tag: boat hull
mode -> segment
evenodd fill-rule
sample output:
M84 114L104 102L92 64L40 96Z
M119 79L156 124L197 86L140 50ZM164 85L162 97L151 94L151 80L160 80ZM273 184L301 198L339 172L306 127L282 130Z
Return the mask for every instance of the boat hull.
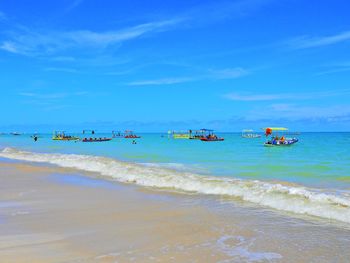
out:
M298 142L298 139L292 139L294 140L289 140L284 143L275 144L269 143L264 143L264 146L267 147L284 147L293 145Z
M61 141L73 141L81 139L78 137L72 137L70 138L52 138L52 140Z
M202 138L199 140L207 142L220 141L224 141L224 138L210 139L206 138Z
M85 138L81 141L84 142L100 142L111 141L112 139L113 138L98 139L90 139L92 140Z

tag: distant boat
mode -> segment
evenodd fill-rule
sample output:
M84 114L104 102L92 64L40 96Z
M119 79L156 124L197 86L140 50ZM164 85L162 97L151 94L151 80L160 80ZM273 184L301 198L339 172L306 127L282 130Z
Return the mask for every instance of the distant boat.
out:
M54 131L53 135L52 140L67 141L75 140L75 141L80 139L79 137L68 135L63 131Z
M124 136L124 138L128 139L132 139L141 138L141 136L139 136L133 133L134 132L130 130L126 130Z
M100 142L111 141L112 139L113 138L109 138L103 137L105 138L86 138L82 139L82 142Z
M124 138L124 134L120 131L112 131L112 138Z
M246 138L260 138L261 136L260 134L254 133L254 130L250 129L244 129L246 130L242 130L242 132L241 137Z
M204 129L202 129L203 133L204 133L203 137L200 138L201 141L209 142L212 141L224 141L224 138L221 138L214 134L214 130Z
M191 135L190 132L180 131L170 131L171 137L174 139L190 139Z
M201 129L199 130L195 130L194 132L191 130L189 130L190 134L190 138L189 139L199 140L205 136L206 129Z
M17 132L11 132L11 135L15 135L16 136L21 135L21 133Z

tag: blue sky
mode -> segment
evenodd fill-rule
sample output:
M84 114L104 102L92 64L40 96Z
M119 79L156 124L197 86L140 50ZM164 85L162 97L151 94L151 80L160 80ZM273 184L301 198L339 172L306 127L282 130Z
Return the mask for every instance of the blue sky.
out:
M345 0L324 1L282 0L196 1L107 1L87 0L39 1L20 0L16 1L0 1L0 81L1 101L0 130L37 130L94 128L108 131L112 129L133 129L141 131L165 131L169 129L212 128L222 131L238 131L245 128L258 128L273 125L287 126L295 130L350 131L350 3Z

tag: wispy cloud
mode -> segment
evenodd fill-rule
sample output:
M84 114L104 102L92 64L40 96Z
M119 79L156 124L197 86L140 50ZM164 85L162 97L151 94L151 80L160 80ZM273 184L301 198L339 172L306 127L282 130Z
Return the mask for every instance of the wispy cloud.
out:
M315 74L318 75L324 75L336 73L341 72L345 72L350 71L350 62L343 62L341 63L336 63L327 65L324 70L317 73Z
M224 94L224 98L231 100L238 101L261 101L276 100L285 99L289 99L294 96L293 95L287 94L244 94L234 93Z
M251 121L256 120L260 120L269 119L272 121L283 118L284 120L295 121L310 120L314 121L318 121L335 122L341 119L349 121L350 111L350 105L341 105L319 106L306 106L294 104L273 104L262 108L260 107L252 110L245 115L246 119Z
M260 9L272 2L278 2L275 0L238 0L234 1L210 1L206 4L201 5L187 11L182 14L184 16L190 18L192 25L196 25L201 26L207 24L219 22L225 20L236 18L245 17L251 15L255 13Z
M84 0L72 0L70 4L67 6L66 11L67 12L68 12L74 9L79 6L79 5L83 3Z
M237 78L248 75L250 73L248 70L241 68L237 67L239 68L229 68L218 70L209 70L209 74L211 78L222 79L232 79Z
M159 85L168 85L188 82L204 80L233 79L237 78L242 77L249 74L249 71L242 68L228 68L224 69L218 69L214 70L214 69L205 70L199 75L194 76L190 77L181 77L163 78L159 79L147 80L136 81L128 83L128 85L133 86Z
M188 78L182 77L184 78L166 78L150 80L136 81L128 83L128 85L133 86L139 86L156 85L168 85L182 83L192 81L194 80L192 78Z
M49 68L45 68L44 71L51 72L57 72L72 73L82 73L76 69L72 68L63 68L51 67L47 67Z
M49 99L53 100L56 99L60 99L72 96L83 96L88 94L87 92L83 91L77 91L79 92L66 93L68 92L62 93L41 93L25 92L21 92L17 94L23 97L28 97L34 99L42 99L44 100Z
M79 49L83 48L94 49L103 49L109 46L121 44L126 41L138 38L147 34L163 32L172 28L184 20L176 17L175 19L146 23L114 31L98 32L87 30L83 30L60 32L49 31L47 32L40 32L27 29L19 31L12 31L9 35L8 39L4 40L0 45L0 49L13 53L31 56L53 54L59 51L70 49Z
M293 39L288 42L289 46L290 46L295 49L302 49L319 47L332 45L336 44L350 40L350 31L346 31L333 35L320 37L316 37L304 36Z
M320 92L298 93L292 93L271 94L263 93L265 94L239 93L229 93L224 95L223 97L230 100L237 101L262 101L285 100L300 100L315 99L326 98L332 96L336 96L349 95L350 93L350 89L346 89L348 90L329 91L325 92Z

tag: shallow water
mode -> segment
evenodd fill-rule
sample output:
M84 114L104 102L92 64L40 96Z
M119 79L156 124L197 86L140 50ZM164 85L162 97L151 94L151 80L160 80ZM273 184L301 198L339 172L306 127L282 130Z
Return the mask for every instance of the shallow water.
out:
M0 145L3 149L0 156L14 159L48 163L95 172L123 182L134 183L150 187L165 188L187 192L228 196L275 209L299 214L303 214L350 223L350 133L305 133L299 136L299 143L289 147L263 147L264 138L256 139L244 139L237 133L221 134L226 140L222 142L203 142L196 140L180 140L169 139L166 134L141 134L142 138L137 140L137 144L131 144L132 140L117 138L109 142L97 143L68 142L52 141L50 135L42 135L38 142L34 142L28 135L17 136L5 135L0 136ZM96 136L107 137L108 133Z

